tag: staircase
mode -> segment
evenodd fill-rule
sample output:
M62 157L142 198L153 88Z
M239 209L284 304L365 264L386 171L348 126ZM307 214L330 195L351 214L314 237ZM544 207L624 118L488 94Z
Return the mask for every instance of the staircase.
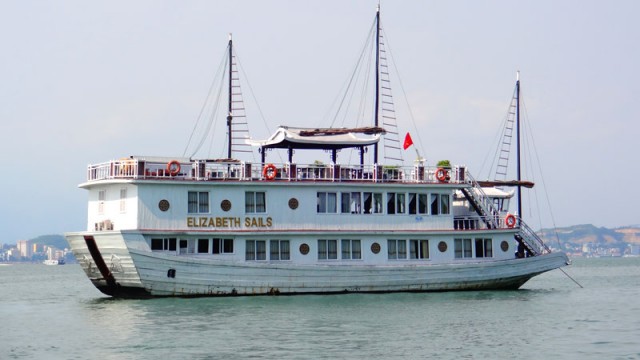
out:
M528 252L534 256L550 253L551 250L543 241L522 219L518 218L517 221L519 225L519 232L514 235L514 238L528 250Z
M499 212L494 206L492 201L485 193L482 188L474 178L468 172L465 174L467 183L472 186L461 189L462 193L472 206L489 229L496 229L500 228L500 217ZM514 236L515 240L526 249L527 256L535 256L550 253L550 249L543 241L519 216L516 221L518 231Z
M485 193L477 181L467 172L465 175L467 183L471 185L471 187L461 189L462 192L467 200L485 223L489 229L494 229L499 228L499 211L494 206L490 198Z

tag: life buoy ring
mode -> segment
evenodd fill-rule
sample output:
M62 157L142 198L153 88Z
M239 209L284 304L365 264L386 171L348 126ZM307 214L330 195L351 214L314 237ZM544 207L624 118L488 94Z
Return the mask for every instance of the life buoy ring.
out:
M264 166L263 171L263 177L267 180L273 180L276 178L277 174L277 169L275 165L273 164L269 164Z
M508 214L505 219L505 222L506 226L510 228L514 228L516 224L516 217L512 214Z
M437 181L444 182L447 180L447 171L443 168L438 168L435 173Z
M173 161L168 162L166 168L167 174L168 172L170 176L175 176L179 174L181 169L180 163L176 160L171 160Z

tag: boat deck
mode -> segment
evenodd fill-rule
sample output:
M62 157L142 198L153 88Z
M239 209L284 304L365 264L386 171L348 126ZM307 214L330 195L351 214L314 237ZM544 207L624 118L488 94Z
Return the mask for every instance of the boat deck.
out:
M185 161L172 160L162 161L151 161L135 158L130 158L89 165L87 172L87 182L115 179L161 180L226 181L275 181L279 180L296 181L370 182L374 183L387 182L400 183L445 184L464 184L469 183L470 177L464 167L458 166L448 169L418 165L408 167L404 166L321 164L269 164L264 166L245 162L201 160Z

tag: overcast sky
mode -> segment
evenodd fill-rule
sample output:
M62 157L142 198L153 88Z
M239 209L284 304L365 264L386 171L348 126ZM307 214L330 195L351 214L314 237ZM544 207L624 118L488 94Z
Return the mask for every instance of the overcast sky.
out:
M86 179L86 165L132 155L181 156L226 47L228 32L232 32L240 59L270 131L282 123L294 126L326 126L326 114L353 69L375 14L376 1L6 1L0 1L0 120L2 173L0 191L0 244L41 235L86 229L86 191L76 187ZM640 196L635 186L640 176L638 161L640 65L640 1L422 1L383 1L382 22L418 130L408 118L399 117L400 132L411 131L417 147L433 166L440 158L467 165L477 178L501 126L514 88L516 71L520 70L526 114L536 144L547 194L538 195L542 201L549 197L557 227L587 223L613 227L640 223L637 207ZM267 136L259 116L249 119L260 124L254 138ZM397 104L405 101L397 83L393 89ZM540 177L535 179L538 190L542 190Z

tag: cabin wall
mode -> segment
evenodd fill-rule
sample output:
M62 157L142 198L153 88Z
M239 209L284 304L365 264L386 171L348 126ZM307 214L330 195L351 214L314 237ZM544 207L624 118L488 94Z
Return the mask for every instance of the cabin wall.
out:
M88 204L87 231L137 229L137 223L138 203L137 199L138 195L136 186L129 183L115 183L111 184L102 184L98 186L94 186L88 189Z
M139 204L138 225L140 229L177 230L186 231L279 231L284 230L317 231L397 231L450 230L453 225L453 209L446 215L412 214L387 214L339 213L341 192L381 192L386 202L386 193L379 187L319 185L307 186L294 184L287 186L271 183L262 183L254 185L245 183L209 183L195 182L191 184L180 183L170 184L145 184L138 187ZM317 192L334 192L338 194L338 213L317 213ZM265 210L247 211L245 197L247 192L265 193L266 203ZM207 211L189 212L189 192L204 193L208 201ZM437 191L405 187L384 187L387 192L435 192ZM162 211L159 204L163 200L169 203L169 208ZM438 189L437 193L450 194L452 189ZM225 205L231 208L224 209Z

